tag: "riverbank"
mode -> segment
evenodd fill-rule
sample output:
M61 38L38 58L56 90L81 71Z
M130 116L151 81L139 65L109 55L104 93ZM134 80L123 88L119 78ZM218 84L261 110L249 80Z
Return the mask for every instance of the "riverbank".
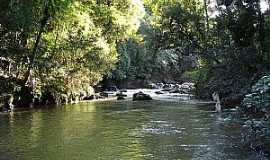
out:
M161 90L159 89L149 89L142 88L138 89L132 89L124 90L126 91L122 93L126 95L123 100L117 100L117 94L119 94L119 91L110 92L106 92L108 95L108 97L98 98L99 99L86 100L82 100L75 103L70 103L73 104L80 104L98 102L102 102L121 101L132 101L132 98L135 93L142 92L151 96L153 100L160 101L175 102L180 104L184 104L203 105L213 105L216 103L212 101L207 101L195 99L193 95L191 94L170 93L169 92L161 94L157 94L157 92ZM14 111L21 111L26 110L30 108L44 108L62 106L69 105L71 104L55 104L53 105L34 105L36 106L31 105L30 107L24 107L14 108Z

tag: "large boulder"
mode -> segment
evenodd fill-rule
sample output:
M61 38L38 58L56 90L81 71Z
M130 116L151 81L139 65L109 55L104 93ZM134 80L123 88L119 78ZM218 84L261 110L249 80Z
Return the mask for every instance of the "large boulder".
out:
M138 92L138 93L133 94L133 101L150 100L152 100L152 97L149 95L142 92Z
M125 98L126 96L127 98L127 95L122 93L123 92L120 92L116 94L117 98L117 100L124 100Z
M117 96L117 100L125 100L125 97L121 96Z

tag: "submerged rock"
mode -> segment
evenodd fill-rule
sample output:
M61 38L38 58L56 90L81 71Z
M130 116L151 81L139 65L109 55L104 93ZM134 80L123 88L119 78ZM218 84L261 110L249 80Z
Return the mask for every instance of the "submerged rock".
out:
M117 96L117 100L125 100L125 97L119 96Z
M152 97L149 95L142 92L138 92L138 93L133 94L133 101L148 100L152 100Z
M165 94L161 91L156 91L155 94Z
M120 92L116 94L117 98L117 100L124 100L125 98L126 96L127 98L127 95L122 93L123 92Z

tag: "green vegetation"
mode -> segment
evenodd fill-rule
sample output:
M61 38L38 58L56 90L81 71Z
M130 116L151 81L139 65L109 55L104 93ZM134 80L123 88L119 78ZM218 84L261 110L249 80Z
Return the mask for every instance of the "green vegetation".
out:
M121 43L118 48L118 52L121 58L117 69L112 76L112 81L127 81L131 80L142 79L148 82L165 82L191 80L197 84L197 97L204 99L210 99L213 92L218 92L225 106L232 106L239 105L245 94L249 92L252 85L262 76L269 74L270 64L269 52L270 40L270 22L269 11L262 12L260 6L260 1L247 1L243 0L225 1L219 4L216 10L219 14L215 16L208 16L207 3L202 3L198 1L157 1L145 0L145 7L147 14L143 20L137 34L140 37L136 39L133 38Z
M269 30L270 20L267 12L262 13L259 5L259 1L237 1L232 4L224 9L221 9L221 14L209 22L213 22L213 29L208 32L209 37L207 42L208 46L203 54L203 64L202 68L205 68L202 73L207 75L204 80L201 81L197 84L199 89L198 94L202 97L209 97L209 93L216 91L220 94L223 100L223 104L227 106L233 106L239 104L244 95L248 93L251 87L258 79L264 75L269 74L270 61L269 56ZM209 54L213 58L207 58Z
M16 88L22 88L29 87L34 92L32 96L50 94L56 97L62 94L67 94L87 90L88 85L93 85L100 81L104 75L108 74L113 69L117 59L117 47L118 41L122 41L131 36L138 29L138 20L144 15L138 11L139 6L131 0L105 1L97 1L91 0L85 1L73 0L57 1L51 0L41 1L37 0L23 1L17 1L9 0L7 1L1 1L0 24L1 79L1 93L13 93ZM24 96L20 92L19 96Z
M262 124L263 128L269 128L269 88L266 92L264 86L269 87L269 77L258 80L262 77L270 74L270 10L263 10L259 0L230 0L218 1L217 7L213 11L218 14L212 15L208 1L190 0L81 0L0 0L0 92L2 99L9 99L3 104L10 104L11 98L16 106L27 106L35 99L40 99L44 104L61 102L65 103L77 100L83 91L87 96L93 93L92 86L97 84L104 79L108 82L112 82L120 85L126 82L139 81L144 83L155 82L176 82L191 81L196 83L196 96L201 99L210 99L213 92L219 93L223 106L228 107L239 106L246 110L250 131L257 137L257 130L252 127L255 123L254 118ZM260 132L259 141L269 143L269 130ZM261 97L266 97L262 102ZM245 97L249 92L253 93ZM264 116L268 118L265 122Z
M199 41L201 41L203 37L202 35L205 29L202 5L198 2L194 1L190 2L184 1L181 2L177 1L145 1L145 5L146 15L142 21L136 37L123 42L119 45L118 49L121 59L117 69L114 74L112 74L111 80L117 82L133 80L159 81L179 81L181 75L185 70L194 69L196 66L197 60L197 56L200 50Z
M270 76L265 76L259 80L252 88L252 89L251 93L246 95L243 101L242 106L241 108L245 116L248 120L245 122L244 129L244 140L245 144L256 151L266 150L269 154L270 150L269 151L270 142Z

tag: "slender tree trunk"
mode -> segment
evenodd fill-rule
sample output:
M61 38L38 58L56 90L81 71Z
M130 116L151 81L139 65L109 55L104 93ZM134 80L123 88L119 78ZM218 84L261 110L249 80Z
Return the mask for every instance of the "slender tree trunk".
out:
M209 26L209 22L208 9L207 0L203 0L204 5L205 17L205 28L204 39L204 43L203 41L204 47L203 46L202 51L207 55L205 56L209 56L205 53L207 53L208 47L208 36ZM214 61L216 62L215 59Z
M31 71L32 69L33 71L34 65L34 64L37 52L38 46L42 37L42 33L43 33L47 23L48 19L49 19L48 6L46 5L44 10L44 14L42 19L40 23L40 26L36 41L34 45L33 49L30 56L29 64L26 74L25 72L24 80L24 84L26 84L29 78Z
M260 48L261 46L260 51L263 55L264 53L264 41L265 37L264 32L264 15L259 9L259 36Z
M207 0L203 0L204 2L205 18L206 28L206 32L208 32L209 28L209 21L208 8Z

